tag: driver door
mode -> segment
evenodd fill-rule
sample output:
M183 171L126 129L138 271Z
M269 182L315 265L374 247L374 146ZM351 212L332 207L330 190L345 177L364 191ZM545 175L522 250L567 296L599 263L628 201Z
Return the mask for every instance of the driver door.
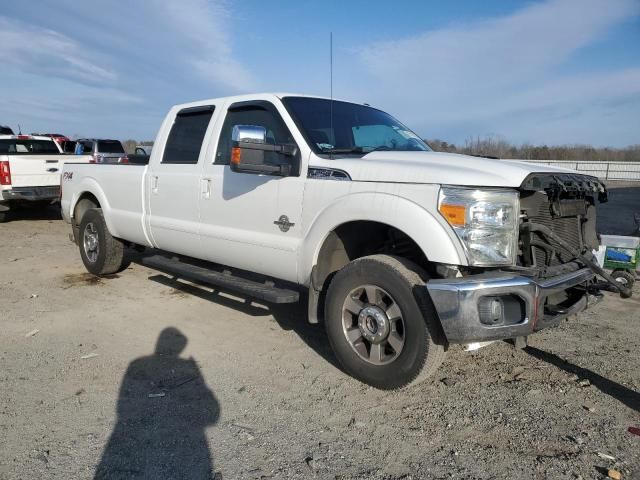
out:
M300 175L300 153L292 158L291 175L286 177L253 173L239 173L231 170L230 165L233 127L237 125L263 126L266 130L266 142L274 144L296 144L280 113L272 103L265 101L253 101L232 104L228 106L224 121L219 130L215 156L204 168L204 181L209 183L208 193L200 196L201 227L200 236L202 255L211 261L292 281L297 281L297 250L301 237L300 221L304 183Z

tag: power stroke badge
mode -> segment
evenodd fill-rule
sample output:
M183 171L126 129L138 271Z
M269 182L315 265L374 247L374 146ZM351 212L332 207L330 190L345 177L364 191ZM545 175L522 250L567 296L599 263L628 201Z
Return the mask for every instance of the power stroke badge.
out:
M273 222L276 226L277 225L282 232L285 232L290 231L288 230L296 224L294 223L289 222L289 218L285 215L281 215L278 220Z

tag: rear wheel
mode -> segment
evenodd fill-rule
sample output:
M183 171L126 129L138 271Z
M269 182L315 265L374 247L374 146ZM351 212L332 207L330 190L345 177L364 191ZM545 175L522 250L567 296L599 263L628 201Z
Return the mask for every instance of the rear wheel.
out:
M0 211L0 223L2 223L8 221L9 217L9 211Z
M86 268L89 272L98 275L106 275L115 273L125 269L128 263L125 254L125 246L122 241L112 236L108 230L101 209L95 208L86 211L81 220L79 231L79 246L81 257Z
M381 389L395 389L425 378L434 372L444 359L446 348L446 342L434 309L424 291L418 292L417 286L424 283L419 273L419 267L403 259L384 255L375 255L355 260L336 273L329 287L327 295L325 313L325 325L332 348L345 371L361 381Z

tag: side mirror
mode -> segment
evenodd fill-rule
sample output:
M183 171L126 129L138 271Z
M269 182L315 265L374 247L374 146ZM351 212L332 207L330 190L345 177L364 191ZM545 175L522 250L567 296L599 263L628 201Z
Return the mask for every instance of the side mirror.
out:
M234 125L232 132L232 141L236 142L264 144L266 143L267 132L266 127L254 125Z
M232 148L230 166L232 171L240 173L268 174L272 175L287 176L291 174L291 163L284 157L296 155L297 148L286 145L266 144L267 132L265 127L253 125L235 125L232 131Z

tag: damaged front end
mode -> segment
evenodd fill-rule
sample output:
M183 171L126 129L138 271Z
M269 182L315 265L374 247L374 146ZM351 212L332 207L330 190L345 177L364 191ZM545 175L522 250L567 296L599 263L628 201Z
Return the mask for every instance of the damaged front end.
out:
M575 253L586 254L598 248L599 243L596 226L596 201L607 202L607 189L597 178L574 174L531 174L520 186L520 206L521 212L518 265L536 270L541 276L545 277L572 267L571 263L577 259ZM547 238L543 233L531 228L531 224L543 226L572 247L575 252L568 252L557 239Z
M624 297L630 296L631 292L608 275L596 262L593 253L599 246L596 221L596 201L603 203L608 200L606 186L595 177L569 173L565 174L532 174L522 183L520 198L521 215L519 229L519 247L518 266L530 269L539 277L545 278L587 267L605 281L590 287L593 289L602 287L619 292Z
M592 251L598 248L599 242L596 226L596 202L607 202L606 186L595 177L568 173L541 173L528 176L520 187L520 208L517 259L514 266L495 269L476 269L463 272L455 278L446 278L429 281L426 285L449 342L467 344L526 336L540 329L557 325L564 319L585 309L602 298L601 290L605 285L623 294L628 293L597 265ZM598 282L596 276L603 278L605 282Z
M533 331L556 324L558 320L585 308L589 302L598 301L602 296L600 290L603 286L619 290L619 285L598 266L592 251L598 249L599 244L596 221L596 202L608 201L606 186L595 177L568 173L552 174L533 174L526 178L520 189L520 210L518 266L541 281L575 272L591 272L592 279L563 290L556 291L539 300L537 316ZM605 284L596 281L595 274L605 278Z

